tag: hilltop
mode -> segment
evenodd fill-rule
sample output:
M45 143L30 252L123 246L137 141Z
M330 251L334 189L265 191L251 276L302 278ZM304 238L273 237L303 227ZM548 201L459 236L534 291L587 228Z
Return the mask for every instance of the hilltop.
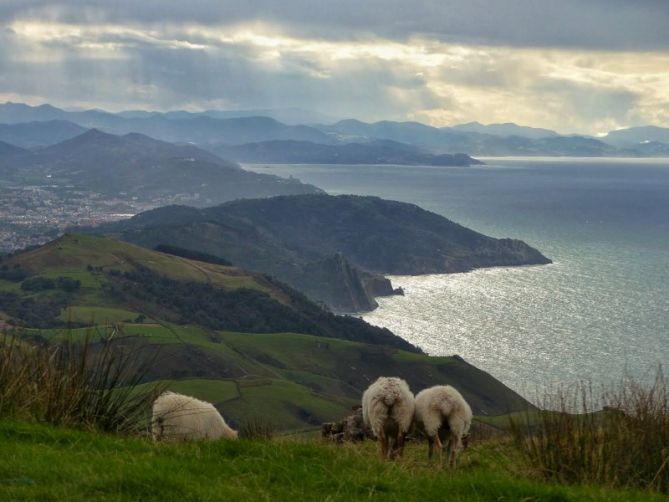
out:
M360 196L332 196L321 194L235 201L215 207L200 209L172 206L145 212L127 220L94 228L91 232L115 235L125 240L152 248L164 243L203 252L224 258L240 266L272 275L298 289L311 298L340 311L368 310L375 307L374 297L395 293L383 274L406 275L463 272L482 267L509 266L551 263L540 252L519 240L490 238L411 204Z
M48 244L4 259L0 266L0 319L21 326L19 334L29 340L50 341L68 336L76 340L105 336L105 324L117 325L116 335L139 358L160 355L145 378L225 407L227 415L237 424L256 417L262 407L272 409L271 419L278 429L287 430L316 425L345 415L371 381L384 373L404 376L415 389L440 382L458 385L478 413L493 415L528 408L529 403L494 378L457 357L429 357L385 329L370 326L360 319L335 315L325 311L290 288L263 275L238 268L199 261L145 249L131 244L93 236L67 235Z
M10 167L18 183L29 178L33 184L36 179L58 186L70 186L81 190L113 196L135 197L143 199L181 195L201 204L211 204L243 197L261 197L284 194L315 193L321 191L315 187L303 184L294 179L289 180L269 175L247 172L237 165L191 145L176 145L135 133L118 136L93 129L51 146L9 158L0 156L0 167Z

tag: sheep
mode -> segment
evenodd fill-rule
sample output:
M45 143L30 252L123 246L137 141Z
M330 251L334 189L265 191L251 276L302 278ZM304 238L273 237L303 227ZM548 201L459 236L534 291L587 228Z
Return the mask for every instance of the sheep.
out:
M443 449L441 433L448 432L448 437L447 445L449 458L449 464L453 469L456 464L456 456L459 450L468 446L469 430L472 419L472 412L470 406L456 389L448 385L442 386L437 385L421 391L415 397L415 418L417 426L425 432L428 438L428 458L432 459L435 442L438 450L440 465L443 465Z
M405 381L396 377L380 377L362 394L362 411L364 424L371 429L375 437L379 438L381 445L381 454L382 458L402 457L405 437L413 422L414 408L414 397Z
M230 439L237 439L239 433L229 427L221 415L212 404L192 397L170 392L164 392L153 402L152 435L154 440L214 440L221 438Z

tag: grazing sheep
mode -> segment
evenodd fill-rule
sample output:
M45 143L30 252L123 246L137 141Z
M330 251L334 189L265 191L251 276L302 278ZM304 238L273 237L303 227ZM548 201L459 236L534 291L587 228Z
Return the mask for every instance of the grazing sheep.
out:
M428 458L432 458L435 442L438 450L440 465L443 464L442 438L439 434L448 433L447 447L449 452L449 465L455 468L457 452L468 445L468 434L472 419L472 413L471 408L459 392L454 387L447 386L436 386L423 390L416 395L415 402L415 415L417 426L423 429L427 436L429 445Z
M165 392L158 397L153 404L152 433L154 440L196 440L200 439L213 440L221 438L230 439L237 439L238 433L229 427L221 415L211 403L205 402L192 397L170 392Z
M414 397L405 381L395 377L379 377L364 393L362 399L362 411L364 424L371 429L375 437L379 438L381 445L381 454L383 458L402 457L405 437L413 421L414 407Z

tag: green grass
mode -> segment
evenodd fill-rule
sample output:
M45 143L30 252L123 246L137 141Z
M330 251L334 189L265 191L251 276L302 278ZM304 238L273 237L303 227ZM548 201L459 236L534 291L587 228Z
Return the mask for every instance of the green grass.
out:
M94 270L88 270L88 265L106 270L130 271L140 264L157 273L176 280L210 283L215 286L231 289L246 288L262 290L282 301L284 296L272 288L256 275L236 268L195 261L143 248L124 242L102 237L81 235L66 235L41 247L9 259L7 264L12 265L18 264L28 270L36 272L46 277L66 276L78 279L82 282L82 288L97 289L101 288L100 273Z
M173 444L153 444L147 439L68 431L57 428L3 420L0 424L0 497L4 500L74 501L83 500L157 500L161 501L208 500L355 500L376 499L380 500L535 501L601 500L606 501L659 500L663 498L644 492L613 491L596 487L569 487L532 480L525 467L506 444L495 443L477 445L462 454L459 468L455 471L439 470L425 460L425 444L409 445L404 460L397 462L384 462L379 459L375 443L339 446L299 440L249 441Z
M263 395L267 394L275 412L272 418L278 430L300 429L314 425L319 420L323 422L337 420L349 414L351 406L359 402L362 391L369 383L368 379L390 371L419 377L430 385L434 382L453 383L460 388L460 382L477 388L488 383L475 380L479 375L455 360L410 354L394 349L372 346L350 341L290 333L258 334L227 332L213 332L197 326L182 326L170 324L132 324L125 324L118 336L136 337L155 346L161 360L165 359L169 365L168 378L174 374L172 390L186 393L219 404L227 401L223 398L208 399L203 393L209 393L212 382L219 381L226 387L232 381L244 386L248 382L273 382L265 386L243 392L242 399L222 406L226 416L241 424L261 412ZM171 354L183 353L185 345L205 355L207 363L226 370L217 379L206 373L198 373L197 363L190 359L171 359ZM82 340L88 335L94 341L104 335L104 329L44 330L35 332L48 339L69 337ZM179 386L185 381L191 382L188 393ZM204 387L199 393L196 382L203 382ZM492 388L488 395L496 395L500 389ZM496 419L507 425L507 418ZM490 419L491 425L499 426L494 419ZM454 370L454 377L444 372ZM184 368L189 370L190 374L184 374ZM454 383L452 377L460 379Z
M136 391L141 392L157 383L167 390L192 396L212 403L217 404L239 397L236 383L231 380L193 379L175 380L162 380L154 381L149 384L144 384L137 387Z
M190 378L182 380L164 380L152 382L146 386L157 384L168 390L193 396L221 406L225 418L235 424L240 425L259 420L270 425L279 430L296 430L308 427L317 427L323 422L347 415L352 407L358 401L334 395L324 395L313 392L308 388L292 381L263 378L224 380ZM135 390L142 391L146 388L141 385Z
M122 322L128 320L134 320L140 313L120 308L89 306L71 306L64 310L58 318L64 321L70 321L76 323L99 324L106 325L104 324Z

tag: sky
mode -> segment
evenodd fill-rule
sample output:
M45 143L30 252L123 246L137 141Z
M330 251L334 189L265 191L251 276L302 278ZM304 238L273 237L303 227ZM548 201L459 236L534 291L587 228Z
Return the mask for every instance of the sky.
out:
M201 0L0 0L0 100L78 108L174 110L297 108L317 111L336 118L357 118L361 120L414 120L441 127L475 120L484 123L511 122L575 133L596 134L623 127L652 124L669 127L669 0L259 0L255 1Z

